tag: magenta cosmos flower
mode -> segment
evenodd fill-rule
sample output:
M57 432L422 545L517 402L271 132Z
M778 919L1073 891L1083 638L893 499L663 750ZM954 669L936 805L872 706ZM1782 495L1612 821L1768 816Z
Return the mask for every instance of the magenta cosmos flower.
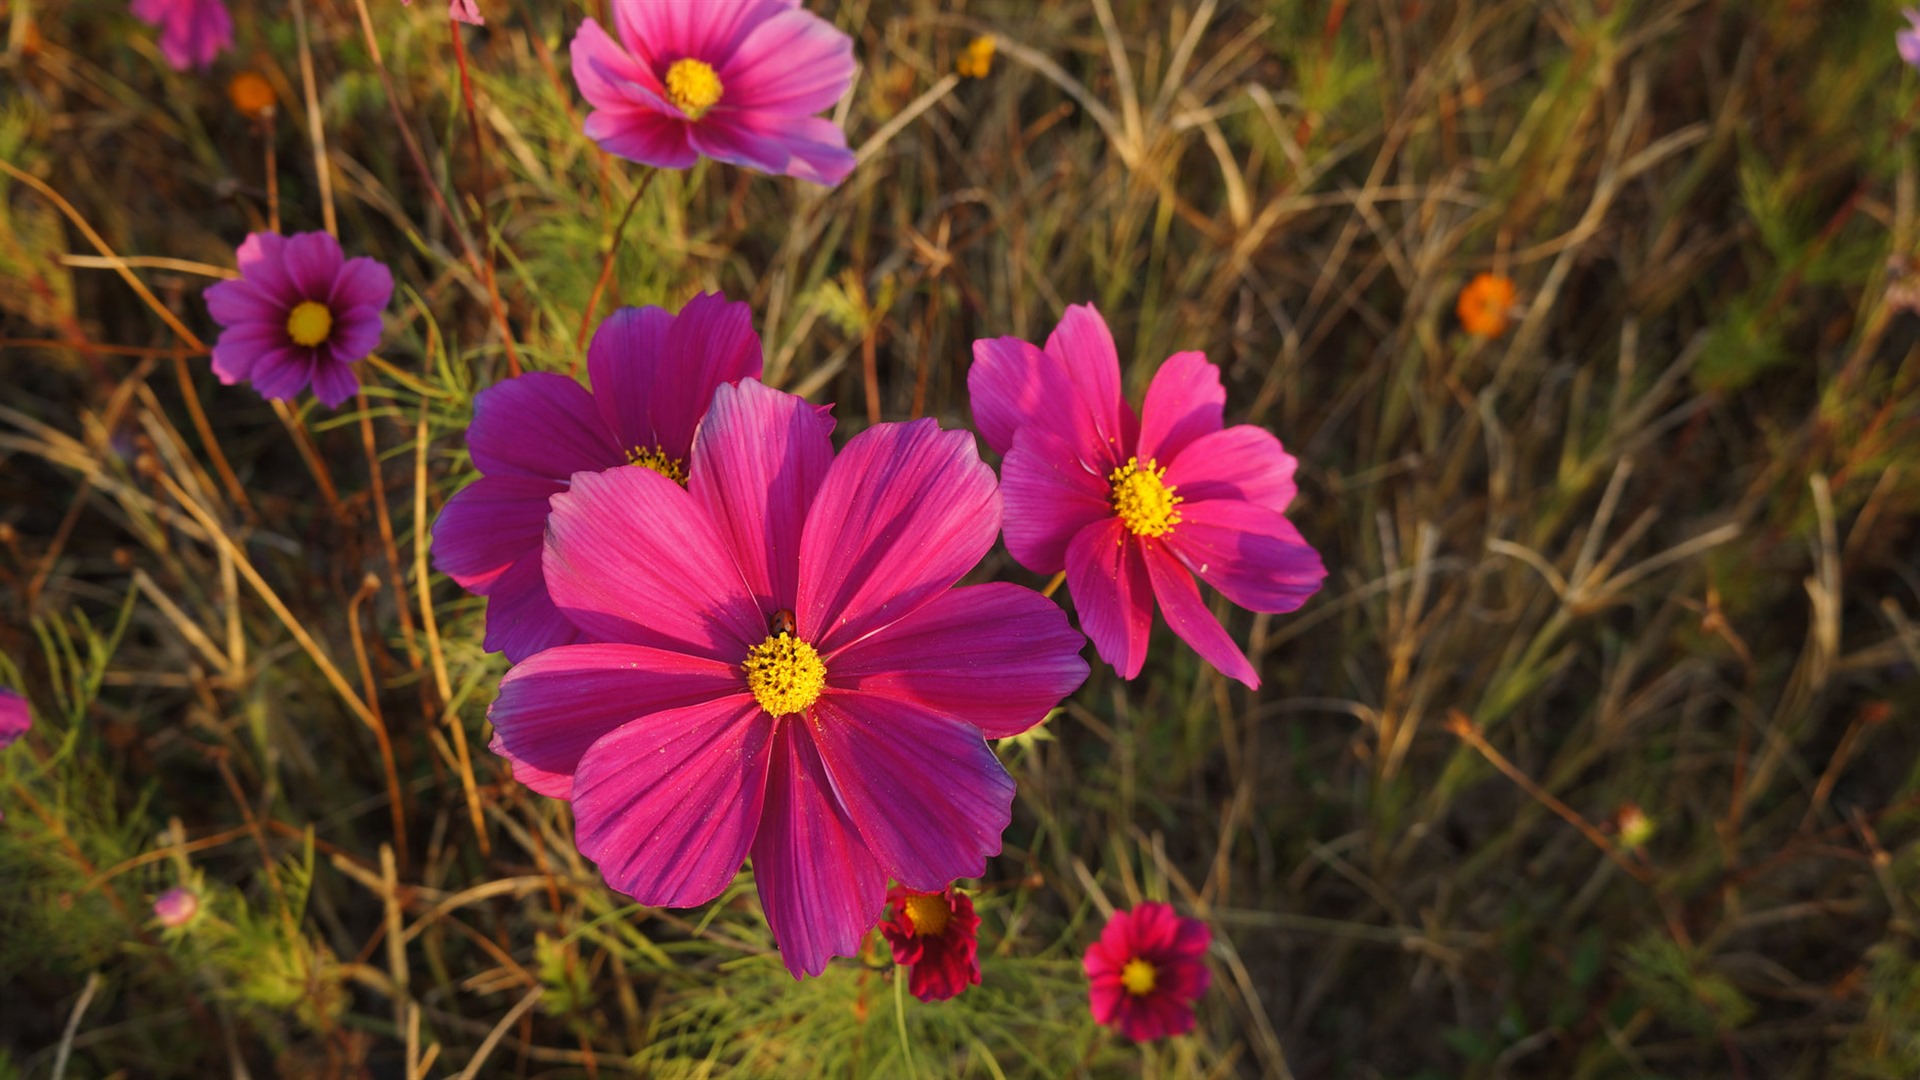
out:
M381 314L392 295L392 276L386 267L368 256L345 260L339 242L323 231L285 237L272 233L251 233L237 251L240 278L209 286L205 294L211 316L224 328L212 352L213 371L225 386L247 380L263 397L290 401L311 383L317 399L334 408L352 397L360 385L351 365L368 355L381 339Z
M940 430L932 421L872 426L834 456L829 419L800 399L748 380L720 388L698 432L686 489L645 468L579 474L552 502L543 567L553 601L594 643L545 650L511 669L491 710L495 748L533 790L572 801L578 846L614 888L649 906L690 907L718 897L750 854L761 902L787 967L797 975L820 973L833 955L854 955L883 911L888 877L925 892L982 872L1010 818L1014 783L985 741L1025 732L1086 677L1081 640L1056 604L1011 583L952 587L993 545L1001 512L993 477L965 432Z
M1203 960L1211 939L1210 929L1200 920L1181 917L1166 903L1144 902L1130 912L1118 912L1109 920L1099 940L1089 948L1082 961L1090 983L1090 1002L1093 1019L1138 1042L1189 1032L1194 1026L1193 1004L1208 990L1211 976Z
M1104 660L1129 679L1143 667L1156 604L1177 635L1222 672L1256 688L1257 672L1204 604L1192 575L1196 574L1239 606L1258 612L1291 612L1316 592L1325 573L1320 558L1282 514L1295 493L1295 460L1272 434L1250 425L1223 428L1224 393L1217 370L1199 351L1172 355L1155 375L1139 417L1122 398L1119 360L1109 330L1095 308L1070 306L1043 350L1013 338L976 341L968 382L976 424L989 445L1003 456L1006 543L1013 558L1037 574L1063 571L1083 628Z
M549 597L542 569L542 546L551 496L566 489L573 474L636 464L685 484L695 429L718 386L762 373L762 346L753 330L748 305L706 293L688 302L677 317L657 307L621 309L598 326L587 354L591 393L567 376L536 372L498 383L477 395L468 440L473 460L483 476L450 499L434 525L433 550L436 565L470 592L489 597L484 645L517 662L545 648L577 641L580 635Z
M25 734L31 725L31 712L26 698L16 691L0 687L0 749L6 748Z
M897 965L912 965L908 990L923 1002L951 999L982 980L977 955L980 920L968 895L950 886L940 892L920 892L897 885L887 894L892 914L880 927Z
M828 185L839 184L856 163L840 127L816 114L832 106L849 88L855 67L851 39L823 19L798 7L798 0L618 0L612 7L618 43L594 19L585 20L572 43L572 68L583 95L594 108L585 122L585 133L608 152L637 162L675 169L691 167L700 155L772 174L783 174Z
M449 0L448 12L450 19L472 25L484 25L484 19L478 9L477 0ZM403 5L410 5L411 0L403 0Z
M159 48L171 66L177 70L208 67L220 52L232 45L233 25L225 0L132 0L131 13L138 19L159 29Z

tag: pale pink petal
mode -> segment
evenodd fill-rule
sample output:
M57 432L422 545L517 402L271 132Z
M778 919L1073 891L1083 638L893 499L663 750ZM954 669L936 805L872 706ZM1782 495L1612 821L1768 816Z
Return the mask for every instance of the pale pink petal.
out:
M569 491L553 497L545 547L545 579L553 602L575 625L594 639L655 646L736 663L767 636L766 616L754 602L716 528L693 496L666 477L646 468L622 467L603 472L575 474Z
M467 590L484 595L497 578L515 562L540 553L551 496L566 489L566 483L534 476L484 476L460 490L446 503L433 523L431 551L435 566Z
M880 918L885 905L886 875L841 808L806 723L791 719L778 725L760 826L751 848L756 883L764 912L788 970L796 976L820 974L834 955L856 956L869 930Z
M719 388L700 428L688 490L701 502L731 552L748 589L762 612L796 609L799 559L807 514L834 458L830 440L833 421L799 397L765 387L753 378ZM815 628L804 623L797 628L803 638L815 634Z
M797 616L818 650L828 654L903 617L957 581L989 551L1000 529L1001 507L992 471L980 461L969 432L943 430L929 420L879 424L855 436L835 459L809 513L801 543Z
M359 381L350 365L325 358L317 358L313 364L312 386L316 399L330 408L337 408L353 397L359 388Z
M849 88L856 68L851 37L809 10L794 9L777 13L754 26L724 65L716 70L724 89L717 109L746 109L800 116L814 114L833 106Z
M1254 689L1259 687L1259 678L1250 661L1230 637L1203 601L1189 571L1165 551L1157 549L1146 554L1144 560L1160 612L1176 635L1193 647L1198 654L1222 673Z
M992 739L1014 736L1032 727L1085 680L1089 667L1079 654L1085 640L1069 626L1063 609L1032 590L1003 582L954 588L935 597L912 614L828 658L829 686L902 702L970 724Z
M1195 440L1221 430L1225 396L1217 368L1207 360L1203 352L1177 352L1166 360L1155 375L1142 406L1140 435L1136 454L1142 462L1153 460L1164 467Z
M580 632L555 606L546 588L541 553L534 553L516 561L489 586L483 648L503 653L509 661L516 663L544 650L573 643L581 638Z
M1162 461L1167 470L1165 482L1176 487L1176 494L1188 503L1216 500L1239 500L1276 512L1284 511L1296 493L1295 479L1296 459L1284 451L1278 439L1266 430L1250 425L1238 425L1196 439L1169 463Z
M1066 565L1066 584L1077 609L1082 630L1102 657L1125 679L1137 677L1144 663L1152 627L1153 596L1139 542L1117 518L1084 528L1069 544Z
M1296 610L1319 589L1326 572L1319 555L1301 536L1289 520L1274 511L1233 500L1212 500L1181 505L1182 522L1164 540L1181 561L1235 604L1252 611L1277 613Z
M602 422L590 394L570 378L555 373L535 372L504 380L480 392L474 400L474 417L467 436L474 465L489 475L522 475L564 480L578 471L596 471L626 463L626 457Z
M1078 457L1067 443L1045 427L1033 426L1021 429L1002 463L1003 526L1008 552L1023 566L1039 574L1053 574L1064 568L1067 548L1073 537L1086 526L1114 516L1109 478Z
M799 0L703 0L694 3L683 0L617 0L613 5L614 22L622 42L635 56L663 73L674 60L690 56L718 69L726 63L756 25L795 6Z
M335 280L343 265L343 255L339 243L328 233L316 231L296 235L288 239L285 250L285 266L295 289L303 299L325 302L331 294Z

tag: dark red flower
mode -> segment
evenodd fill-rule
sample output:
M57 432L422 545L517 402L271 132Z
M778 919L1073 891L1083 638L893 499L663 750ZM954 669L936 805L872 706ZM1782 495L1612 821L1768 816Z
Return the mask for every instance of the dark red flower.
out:
M1190 1031L1194 1025L1193 1005L1210 986L1210 973L1203 960L1211 939L1209 926L1199 920L1181 917L1167 904L1147 901L1129 912L1118 912L1109 920L1099 940L1088 949L1083 962L1090 981L1091 1010L1095 1020L1137 1041L1149 1041Z
M940 892L922 893L897 884L889 891L890 917L879 926L891 946L896 964L912 965L908 989L921 1001L947 1000L982 981L977 958L979 920L969 895L950 887Z

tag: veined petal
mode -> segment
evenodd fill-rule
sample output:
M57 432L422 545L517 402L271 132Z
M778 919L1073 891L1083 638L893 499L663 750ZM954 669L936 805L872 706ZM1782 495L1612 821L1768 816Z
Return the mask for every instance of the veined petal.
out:
M1073 449L1077 457L1104 475L1131 454L1138 422L1122 398L1117 353L1103 319L1091 305L1070 305L1044 350L1011 337L974 342L974 362L968 373L968 388L977 427L989 446L1002 456L1012 448L1016 431L1033 426L1049 431Z
M329 408L336 408L352 397L359 390L359 381L349 363L335 360L327 356L316 357L313 367L312 386L316 399Z
M384 309L391 298L393 287L391 272L385 265L370 257L361 256L345 261L333 284L328 298L330 306L336 311L359 307L367 307L379 310Z
M683 120L663 116L655 111L628 106L597 108L587 116L583 126L584 133L607 152L626 159L660 168L684 169L696 164L700 156L689 140L690 125Z
M1189 571L1168 552L1161 549L1147 554L1144 560L1160 612L1175 633L1216 669L1253 689L1259 687L1259 678L1253 666L1204 603Z
M545 584L542 554L537 551L517 560L488 587L483 646L486 650L502 652L510 662L519 662L544 650L573 643L579 639L581 631L556 608Z
M1049 429L1036 425L1021 429L1002 463L1003 528L1009 553L1023 566L1036 573L1051 574L1064 569L1068 544L1085 527L1116 515L1111 500L1111 481L1078 456L1070 445Z
M791 115L811 115L833 106L849 88L855 69L852 38L823 18L802 8L775 13L752 28L717 74L725 89L720 108L756 110Z
M283 325L289 310L302 299L286 269L286 247L289 239L277 233L258 232L249 234L236 251L236 260L244 281L258 288L262 296L275 303L280 312L275 318Z
M622 449L659 446L660 440L653 427L655 386L671 373L664 372L667 334L675 317L660 307L650 305L645 307L622 307L602 321L595 330L588 346L588 371L596 406L607 428Z
M315 231L298 234L288 239L284 254L285 266L292 282L302 298L324 303L331 294L335 279L343 264L343 252L337 240L326 232Z
M313 350L294 347L287 347L264 353L257 358L247 376L253 386L263 397L278 400L293 400L310 382L314 365Z
M947 590L904 618L828 658L829 686L895 701L970 724L992 739L1014 736L1032 727L1084 681L1089 669L1080 652L1086 640L1069 626L1063 609L1037 592L1008 583L992 583Z
M1137 677L1144 663L1152 627L1153 596L1139 541L1130 535L1118 517L1084 528L1069 544L1066 563L1067 586L1077 609L1082 630L1102 657L1125 679Z
M689 907L718 897L741 867L761 819L774 722L748 694L643 715L598 739L581 759L571 792L579 851L597 864L609 885L648 906Z
M634 103L626 87L637 87L647 90L657 98L666 91L658 75L643 58L638 60L610 36L594 18L586 18L581 24L570 46L573 74L584 98L598 109ZM622 9L628 5L616 5L616 22Z
M512 476L484 476L461 489L445 504L432 526L432 554L435 566L469 591L485 595L494 581L516 561L540 553L551 496L566 489L565 483L538 477Z
M1182 505L1182 522L1165 539L1171 549L1186 565L1235 604L1252 611L1280 613L1297 609L1319 589L1326 572L1319 555L1281 513L1226 498Z
M797 5L798 0L704 0L700 2L639 2L623 0L612 5L616 29L626 47L644 62L662 71L676 59L689 56L703 61L717 69L724 66L752 30L766 20Z
M555 373L535 372L504 380L481 391L474 400L474 417L467 436L473 462L485 474L534 476L563 481L577 472L601 470L625 463L625 456L601 421L590 394L572 379Z
M708 293L691 298L673 320L651 394L653 426L658 443L678 457L691 451L696 428L719 387L746 378L759 378L763 363L762 342L752 327L749 304L727 300L721 293Z
M716 111L689 127L689 139L701 153L720 161L829 186L837 185L851 172L857 160L847 146L844 130L826 118L743 111Z
M284 327L289 312L284 306L262 292L256 284L245 279L229 279L210 286L203 293L211 317L221 325L231 328L242 324L259 323Z
M1143 462L1153 458L1164 466L1196 439L1222 430L1225 395L1216 366L1207 361L1204 353L1191 351L1174 354L1163 363L1151 382L1142 409L1137 455Z
M1093 419L1095 431L1105 445L1122 448L1134 446L1138 439L1138 419L1124 398L1117 351L1105 320L1092 304L1070 305L1046 343L1045 351L1059 360L1068 373L1081 405ZM1116 461L1126 455L1116 452Z
M1296 459L1284 451L1279 440L1266 430L1250 425L1238 425L1197 438L1170 461L1161 462L1167 469L1166 482L1176 486L1178 496L1190 503L1215 500L1239 500L1276 512L1284 511L1296 493L1295 479Z

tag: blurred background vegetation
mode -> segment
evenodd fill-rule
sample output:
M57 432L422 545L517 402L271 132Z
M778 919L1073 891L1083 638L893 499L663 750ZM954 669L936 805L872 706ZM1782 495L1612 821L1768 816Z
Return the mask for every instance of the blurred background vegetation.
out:
M481 0L485 28L452 27L439 0L235 0L237 43L206 75L170 71L145 28L108 0L7 0L0 123L0 680L31 695L38 724L0 765L0 1076L681 1076L1912 1077L1920 1074L1920 738L1920 438L1915 136L1920 78L1896 59L1897 3L1806 0L1113 0L810 3L854 36L863 70L839 113L863 164L835 191L710 165L652 177L585 140L565 44L596 2ZM880 418L968 423L964 378L974 337L1045 338L1065 303L1095 301L1114 328L1135 394L1170 351L1202 348L1227 374L1230 419L1269 426L1302 461L1295 519L1331 568L1326 589L1296 615L1229 618L1266 678L1258 693L1223 680L1163 631L1133 684L1102 668L1040 733L1000 747L1021 788L1005 852L978 883L985 984L945 1005L905 998L881 948L796 984L773 956L748 876L702 911L643 910L606 889L573 848L566 805L524 791L486 748L485 712L505 664L480 650L482 604L427 569L431 515L471 473L462 437L473 393L519 368L573 371L616 222L647 181L597 312L716 289L753 304L772 383L837 406L842 437ZM336 412L220 386L167 319L212 336L200 291L275 217L288 233L336 225L349 253L383 258L401 283L362 399ZM1161 897L1212 923L1214 983L1193 1036L1139 1048L1091 1024L1078 960L1109 908ZM1459 288L1482 271L1512 277L1522 310L1499 339L1469 337L1452 313ZM177 932L152 919L152 897L179 883L200 891L202 917ZM236 110L228 80L260 73L279 106L263 118ZM954 73L979 34L998 44L984 79ZM1038 584L998 553L981 572Z

